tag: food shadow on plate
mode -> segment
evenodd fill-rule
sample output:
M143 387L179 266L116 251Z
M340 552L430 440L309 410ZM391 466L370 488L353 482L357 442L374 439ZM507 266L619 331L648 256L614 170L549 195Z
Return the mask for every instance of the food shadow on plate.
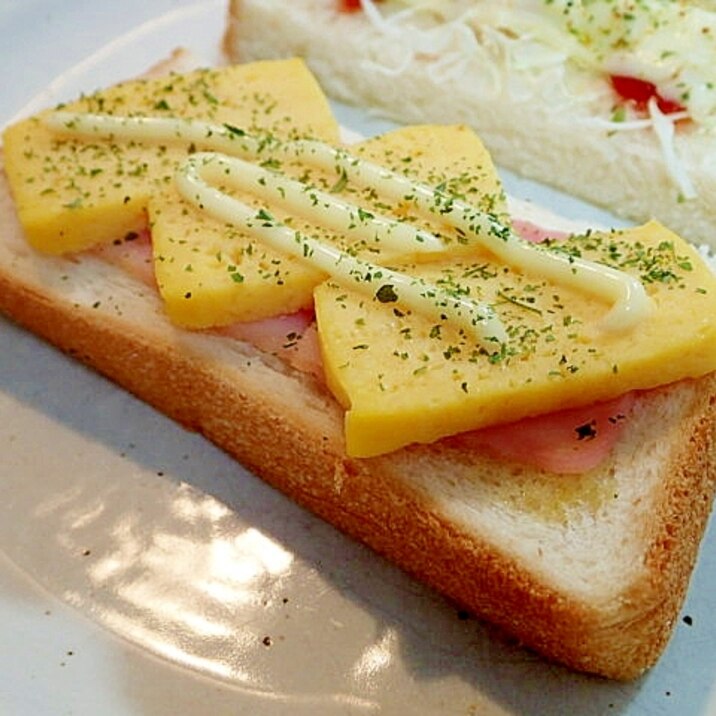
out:
M664 714L702 714L716 667L716 650L689 647L690 630L680 625L674 642L660 664L639 682L620 684L577 674L548 663L502 636L298 506L246 471L200 436L187 432L115 386L12 325L0 321L0 416L5 417L0 444L9 447L4 489L0 484L2 548L40 583L110 629L165 659L220 681L258 703L269 699L277 714L299 703L310 713L330 713L339 706L344 713L467 713L479 703L479 713L623 713L641 705ZM44 431L43 441L26 434L35 428ZM22 528L14 529L12 514L22 515ZM26 486L19 490L11 473ZM33 546L43 544L41 558Z

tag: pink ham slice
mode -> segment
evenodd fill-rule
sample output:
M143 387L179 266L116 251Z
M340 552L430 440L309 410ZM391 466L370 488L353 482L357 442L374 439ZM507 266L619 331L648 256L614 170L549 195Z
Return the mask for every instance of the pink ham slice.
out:
M252 322L237 323L215 330L222 335L229 336L250 343L263 351L277 356L299 371L311 374L322 380L323 370L314 312L310 310L303 310L295 313Z
M609 456L622 431L634 398L631 393L608 402L526 419L515 423L469 432L447 439L452 445L479 450L500 459L514 461L561 474L581 474L597 466ZM295 313L247 323L237 323L217 329L213 332L250 343L262 351L275 355L296 369L323 380L322 360L313 310L303 310ZM150 232L146 230L94 250L103 259L120 267L149 285L155 286ZM547 238L560 239L568 236L563 232L547 230L528 221L515 220L512 227L526 240L539 243Z
M92 249L92 253L108 262L121 268L125 271L150 286L156 287L156 282L154 270L151 236L148 228L138 232L128 233L123 239L117 239L111 244L102 245Z
M525 240L534 243L538 243L550 239L564 240L570 235L562 231L546 229L526 220L513 220L512 224L513 230Z
M235 323L225 327L217 328L214 332L248 342L261 350L279 357L296 369L322 379L323 373L314 313L312 310L303 310L290 315L279 316L259 321L244 323ZM93 253L104 260L120 268L146 284L156 288L153 260L151 237L150 230L146 229L140 232L130 234L109 244L93 249Z
M518 462L560 474L582 474L598 466L610 455L624 428L635 399L634 393L628 393L610 401L529 418L510 424L490 427L462 434L449 439L452 446L476 449L496 458Z

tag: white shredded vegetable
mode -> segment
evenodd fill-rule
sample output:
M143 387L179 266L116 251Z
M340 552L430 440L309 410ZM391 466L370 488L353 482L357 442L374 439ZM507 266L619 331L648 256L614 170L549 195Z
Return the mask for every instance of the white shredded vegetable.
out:
M675 183L679 188L681 195L684 199L692 199L696 197L697 193L684 164L678 155L674 144L675 124L673 119L660 111L656 100L652 97L648 104L649 113L653 123L653 127L661 146L662 152L667 170Z

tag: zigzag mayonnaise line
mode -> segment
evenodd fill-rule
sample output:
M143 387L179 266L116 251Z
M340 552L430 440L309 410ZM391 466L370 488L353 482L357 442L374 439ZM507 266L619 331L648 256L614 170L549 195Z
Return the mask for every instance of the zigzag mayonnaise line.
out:
M442 220L458 229L465 241L481 244L507 263L602 297L615 305L599 325L606 330L628 330L644 318L650 310L650 302L640 281L619 270L591 261L542 250L522 240L508 227L499 223L495 216L478 210L462 201L320 142L307 140L278 143L251 136L232 127L221 127L195 121L141 117L125 117L57 112L45 121L52 129L73 135L195 141L227 153L259 158L270 143L271 150L338 173L340 181L353 181L374 187L383 195L396 201L409 201L423 213L439 214ZM200 174L214 162L214 178L221 172L246 184L259 183L264 194L269 190L263 184L277 175L244 162L224 160L219 154L203 154L190 160L185 170L179 173L178 186L184 197L226 221L237 220L283 250L310 261L350 286L366 289L365 275L377 275L383 285L399 286L399 299L422 313L428 312L439 318L446 314L472 332L489 348L505 340L504 329L489 307L455 295L406 276L365 262L297 234L265 214L261 216L230 197L209 190ZM301 207L304 213L315 214L317 203L320 208L320 222L325 224L326 213L332 224L350 226L360 214L359 209L332 200L297 182L281 179L283 199ZM434 250L440 240L429 235L412 233L410 237L415 243ZM370 223L379 235L391 234L393 226L375 225L374 217L369 215ZM338 223L331 219L338 213Z

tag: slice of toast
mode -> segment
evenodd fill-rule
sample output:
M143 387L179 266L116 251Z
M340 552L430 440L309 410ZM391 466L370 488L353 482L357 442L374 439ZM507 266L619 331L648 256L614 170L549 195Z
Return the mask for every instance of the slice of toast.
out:
M165 318L159 299L145 285L95 257L59 258L38 254L25 243L4 178L0 184L2 235L0 246L0 309L14 320L105 375L180 423L199 431L278 489L480 616L498 624L541 653L575 668L620 679L634 678L657 659L667 641L687 587L716 484L716 375L640 394L629 429L607 464L582 476L567 478L492 460L451 441L406 449L371 460L348 459L344 453L341 410L322 385L241 341L176 329Z
M378 458L354 459L345 456L342 409L320 382L247 343L230 338L178 329L167 320L159 297L147 285L90 253L65 258L43 255L28 246L19 223L4 173L0 177L0 310L15 321L106 376L188 428L199 431L279 490L481 617L492 621L547 657L577 669L619 679L633 679L656 661L668 639L688 585L716 485L716 374L638 394L628 429L607 463L581 476L564 476L490 458L459 439L406 448Z

